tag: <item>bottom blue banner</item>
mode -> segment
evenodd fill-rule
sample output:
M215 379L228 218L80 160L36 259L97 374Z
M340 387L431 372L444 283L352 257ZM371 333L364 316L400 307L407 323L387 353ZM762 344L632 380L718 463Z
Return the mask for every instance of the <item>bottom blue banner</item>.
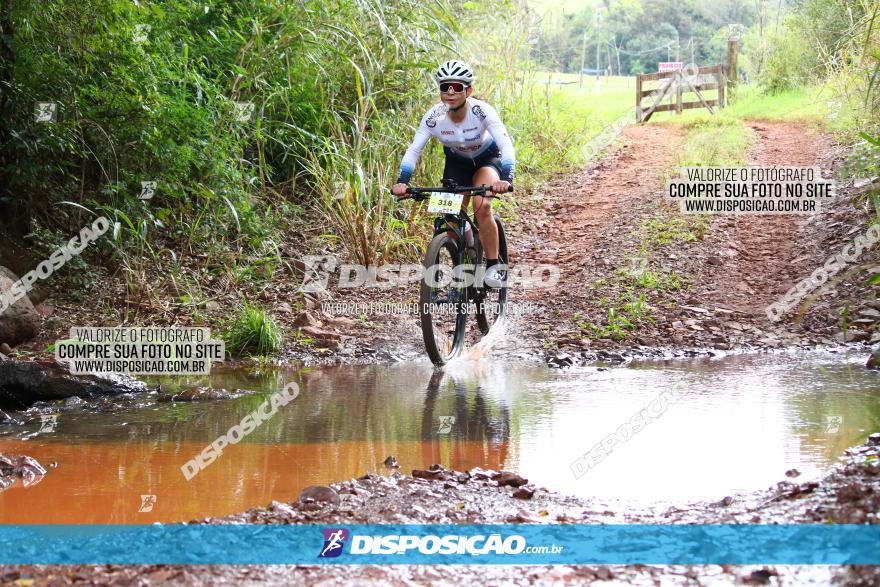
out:
M120 525L0 525L0 564L547 564L880 564L880 525L419 525L154 525L146 526Z

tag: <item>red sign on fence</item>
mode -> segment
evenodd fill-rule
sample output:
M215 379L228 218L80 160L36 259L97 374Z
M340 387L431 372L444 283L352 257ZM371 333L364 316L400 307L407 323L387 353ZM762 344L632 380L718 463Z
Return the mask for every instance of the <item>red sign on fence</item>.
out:
M684 67L682 62L660 62L658 71L662 73L663 72L675 71L680 70Z

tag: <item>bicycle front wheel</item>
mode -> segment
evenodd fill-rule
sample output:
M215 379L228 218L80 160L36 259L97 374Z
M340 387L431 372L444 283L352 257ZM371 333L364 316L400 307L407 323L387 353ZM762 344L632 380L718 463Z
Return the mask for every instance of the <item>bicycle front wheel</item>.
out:
M421 282L419 312L422 332L426 349L431 361L438 366L442 366L459 354L464 343L465 328L467 317L467 305L466 288L455 283L454 270L457 263L458 251L456 241L446 234L439 234L433 238L423 261L424 272Z

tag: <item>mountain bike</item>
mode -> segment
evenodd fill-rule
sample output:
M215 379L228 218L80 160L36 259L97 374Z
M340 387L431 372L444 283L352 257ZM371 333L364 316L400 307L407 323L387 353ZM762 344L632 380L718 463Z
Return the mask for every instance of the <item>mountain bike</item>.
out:
M472 312L475 316L480 335L485 336L495 326L503 323L508 295L508 286L492 288L482 282L485 271L483 252L477 223L471 220L462 204L464 195L491 197L499 197L491 192L491 186L457 186L453 181L445 180L443 187L435 188L410 187L400 200L429 201L428 211L443 214L434 219L434 234L423 260L423 273L420 286L419 313L421 328L427 353L435 365L442 366L457 356L465 345L467 334L467 319ZM499 217L494 215L499 235L499 264L508 265L507 244L503 225Z

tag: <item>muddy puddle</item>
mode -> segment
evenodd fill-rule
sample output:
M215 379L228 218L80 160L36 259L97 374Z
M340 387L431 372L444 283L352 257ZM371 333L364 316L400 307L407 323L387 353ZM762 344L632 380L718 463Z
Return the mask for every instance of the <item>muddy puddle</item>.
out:
M198 385L258 392L237 399L196 402L159 402L160 393L95 401L42 404L11 414L20 424L0 426L0 453L25 453L38 459L50 472L25 488L20 481L0 494L0 523L132 523L167 522L229 514L274 501L292 501L303 487L348 479L373 471L383 474L385 457L395 455L403 472L437 463L460 470L478 467L515 470L540 486L562 493L647 504L717 500L737 492L764 489L780 480L788 469L798 469L800 481L822 473L849 446L861 441L880 422L880 375L864 369L865 353L798 352L632 363L626 366L586 367L560 371L529 363L462 361L441 373L422 361L395 365L215 371L211 377L156 381L164 393ZM300 385L300 395L188 481L180 467L291 381ZM677 401L581 477L573 476L571 464L665 391L676 392Z

